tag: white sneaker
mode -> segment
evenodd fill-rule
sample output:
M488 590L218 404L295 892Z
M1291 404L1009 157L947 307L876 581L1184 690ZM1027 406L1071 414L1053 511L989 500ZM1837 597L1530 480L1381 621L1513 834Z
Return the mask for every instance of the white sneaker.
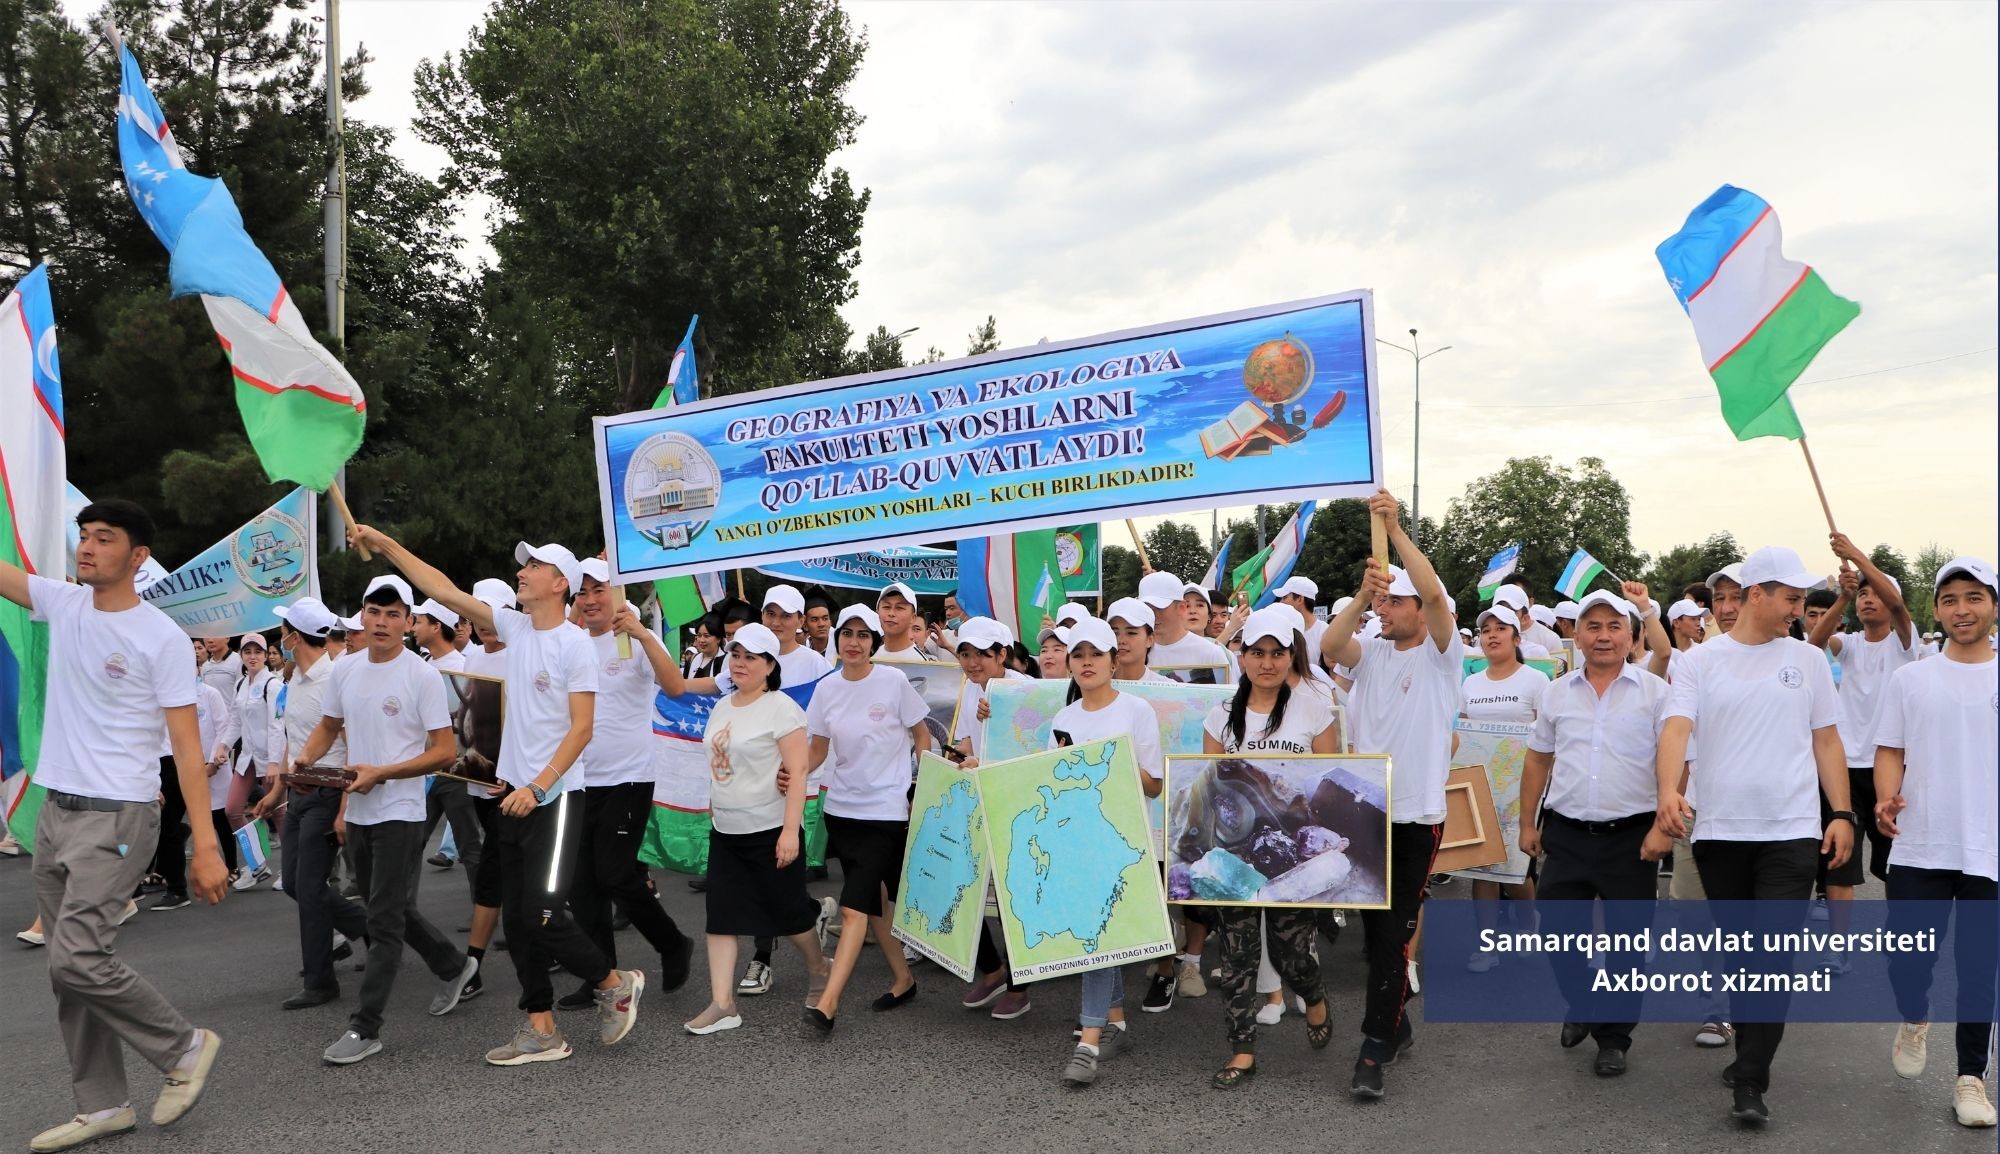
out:
M1206 983L1202 977L1198 963L1187 961L1182 961L1177 964L1177 992L1180 997L1197 998L1205 996L1208 991Z
M231 883L231 890L235 892L245 892L256 888L260 883L260 878L256 873L239 870Z
M1500 958L1495 954L1483 951L1475 951L1469 958L1466 964L1466 969L1473 973L1488 973L1500 964Z
M1929 1022L1919 1023L1903 1023L1899 1025L1892 1049L1892 1064L1897 1075L1906 1079L1916 1079L1923 1073L1927 1059L1927 1036L1930 1026Z
M1996 1126L1996 1110L1987 1093L1983 1080L1975 1075L1962 1075L1957 1078L1954 1093L1954 1111L1958 1122L1963 1126L1977 1128L1987 1128Z
M1406 961L1406 975L1408 991L1412 997L1421 993L1421 984L1419 978L1417 959L1411 958Z
M1268 1026L1276 1025L1281 1021L1285 1011L1285 1007L1282 1001L1274 1003L1268 1002L1258 1008L1255 1018L1258 1024Z
M273 881L272 888L274 892L284 892L283 880L281 876L276 876Z
M15 935L18 940L32 947L38 947L46 944L45 933L31 928L20 931Z
M1286 1005L1294 1012L1304 1016L1307 1011L1307 1006L1302 996L1289 992L1286 996Z

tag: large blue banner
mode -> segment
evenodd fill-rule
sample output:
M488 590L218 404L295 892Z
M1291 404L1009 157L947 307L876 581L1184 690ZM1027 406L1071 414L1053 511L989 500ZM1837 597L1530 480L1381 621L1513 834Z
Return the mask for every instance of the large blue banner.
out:
M992 354L598 419L593 430L609 563L620 582L1178 510L1368 495L1381 485L1380 436L1373 353L1372 295L1362 291Z
M319 597L316 563L316 494L300 487L176 570L139 590L141 596L171 617L190 637L229 637L278 627L275 610L306 596Z
M903 582L915 593L941 595L955 590L958 584L957 551L913 546L898 547L790 561L770 562L757 567L760 572L799 584L878 590L893 582Z

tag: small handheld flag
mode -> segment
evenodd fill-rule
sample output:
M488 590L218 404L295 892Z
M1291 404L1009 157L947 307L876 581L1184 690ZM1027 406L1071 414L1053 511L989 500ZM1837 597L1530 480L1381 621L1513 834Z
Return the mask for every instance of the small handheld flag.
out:
M1481 602L1490 601L1501 585L1517 568L1521 549L1516 542L1505 547L1492 557L1478 583L1478 597Z
M234 830L234 834L237 844L241 868L247 872L254 872L264 867L268 859L268 833L263 820L254 820Z
M1579 600L1590 585L1597 577L1608 574L1606 567L1586 551L1579 548L1570 559L1555 587L1568 600Z

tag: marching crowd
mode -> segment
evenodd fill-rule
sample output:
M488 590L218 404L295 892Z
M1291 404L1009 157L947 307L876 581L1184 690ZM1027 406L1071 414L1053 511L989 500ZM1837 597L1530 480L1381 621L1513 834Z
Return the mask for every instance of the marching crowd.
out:
M1388 907L1351 912L1182 906L1179 953L1145 965L1139 1009L1159 1013L1218 984L1230 1057L1210 1081L1224 1091L1256 1076L1256 1032L1296 1008L1315 1050L1334 1037L1318 942L1358 922L1367 972L1350 1090L1372 1099L1415 1038L1405 1007L1418 982L1414 948L1442 834L1456 719L1530 723L1517 851L1535 864L1521 884L1475 883L1473 899L1610 899L1707 898L1843 904L1869 871L1898 899L1996 900L1996 576L1988 563L1961 556L1936 574L1937 651L1917 636L1897 583L1840 533L1830 541L1844 568L1831 590L1787 548L1762 548L1663 606L1638 582L1548 607L1505 585L1469 631L1385 492L1373 498L1398 564L1367 560L1360 588L1318 615L1315 583L1293 576L1258 610L1161 571L1101 612L1064 604L1030 644L990 617L929 617L900 583L845 607L784 585L697 622L681 662L641 620L602 559L522 542L515 583L484 579L467 590L379 530L355 525L350 540L387 564L346 620L309 597L286 608L278 634L196 644L132 588L153 536L145 510L121 500L81 510L75 585L0 566L0 593L50 625L50 657L33 874L39 919L19 937L46 948L77 1113L34 1139L33 1150L56 1151L136 1128L122 1057L127 1045L166 1077L151 1118L164 1127L191 1110L209 1082L223 1039L189 1022L112 948L142 889L163 912L270 882L295 902L304 980L286 1010L339 1000L335 960L365 948L364 978L346 1028L322 1053L330 1065L378 1054L405 946L431 972L434 1016L484 992L488 951L504 933L523 1019L485 1061L508 1067L571 1057L558 1010L593 1010L599 1045L617 1045L635 1026L643 996L687 983L696 942L662 907L638 854L653 804L655 694L717 694L704 736L712 815L702 932L709 997L682 1028L699 1036L742 1027L741 998L771 992L777 939L799 952L808 976L802 1016L818 1034L834 1032L867 942L878 944L891 979L869 1008L889 1013L916 997L917 983L888 926L907 839L914 758L930 749L976 772L993 678L1067 679L1070 701L1052 722L1055 745L1129 736L1148 795L1158 795L1166 762L1151 709L1119 683L1162 678L1235 685L1206 721L1202 753L1385 753L1393 760ZM1783 1022L1733 1022L1719 998L1694 1041L1735 1051L1721 1077L1739 1122L1762 1124ZM1092 1086L1128 1038L1124 967L1086 970L1062 1084ZM450 671L504 679L504 722L491 786L458 774ZM426 846L440 821L469 883L472 910L462 940L431 924L415 904ZM1965 1126L1995 1125L1983 1078L1991 1042L1991 982L1956 1027L1954 1113ZM1030 1012L1035 987L1013 981L1001 939L983 926L976 975L961 1001L1004 1021ZM966 676L953 733L932 733L927 704L895 662L955 660ZM1913 1079L1926 1065L1928 974L1904 974L1891 1066ZM1595 1074L1624 1074L1635 1023L1567 1022L1559 1044L1596 1043ZM236 860L237 830L259 817L279 828L279 869ZM838 898L811 897L806 847L818 824L841 876ZM638 930L658 965L618 959L614 923ZM579 982L559 996L556 970ZM210 821L187 808L205 794Z

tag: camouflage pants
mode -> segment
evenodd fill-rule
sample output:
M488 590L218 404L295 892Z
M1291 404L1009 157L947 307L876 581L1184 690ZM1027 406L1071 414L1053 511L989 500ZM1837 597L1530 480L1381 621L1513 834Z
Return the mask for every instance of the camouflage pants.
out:
M1319 964L1312 952L1318 925L1317 910L1287 911L1232 906L1213 907L1219 925L1221 968L1220 984L1227 996L1225 1007L1229 1041L1233 1053L1254 1053L1257 1013L1262 999L1254 992L1261 948L1268 948L1271 964L1288 988L1302 997L1309 1007L1324 1000ZM1260 943L1260 915L1264 930Z

